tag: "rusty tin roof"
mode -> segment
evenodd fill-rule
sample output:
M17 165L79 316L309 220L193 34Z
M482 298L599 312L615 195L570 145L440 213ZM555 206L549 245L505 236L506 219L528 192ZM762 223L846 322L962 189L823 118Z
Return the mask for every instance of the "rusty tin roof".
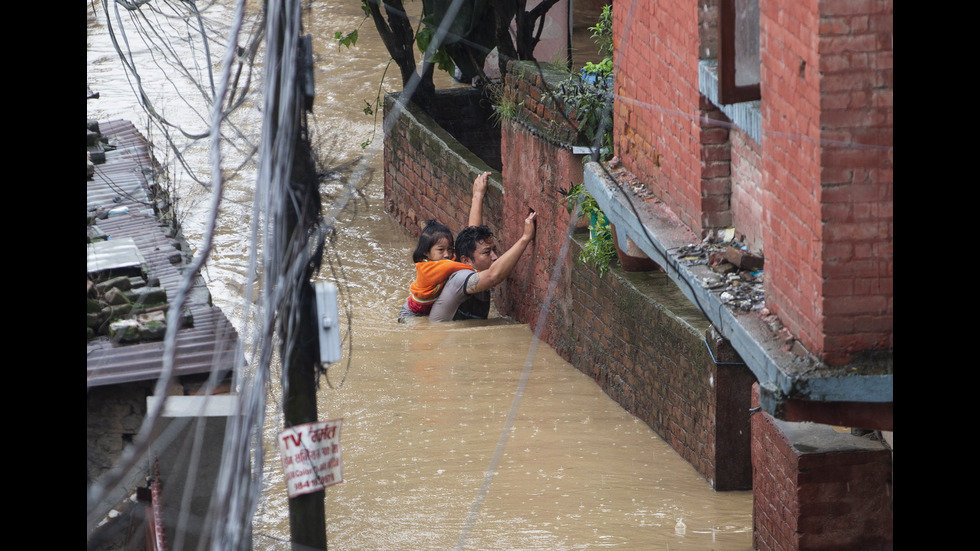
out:
M132 239L144 261L148 276L157 277L171 300L175 297L188 261L188 256L176 248L176 240L168 235L168 229L154 214L149 193L150 182L147 178L158 165L153 158L146 140L128 120L100 122L100 131L114 148L105 151L105 163L97 164L94 177L87 181L87 199L89 208L100 207L119 213L96 221L97 227L111 239ZM199 272L185 302L194 323L177 331L174 376L209 373L213 368L226 373L243 364L237 331L219 308L210 305L210 295ZM163 369L164 341L127 344L117 344L104 337L88 342L87 353L87 387L157 379Z

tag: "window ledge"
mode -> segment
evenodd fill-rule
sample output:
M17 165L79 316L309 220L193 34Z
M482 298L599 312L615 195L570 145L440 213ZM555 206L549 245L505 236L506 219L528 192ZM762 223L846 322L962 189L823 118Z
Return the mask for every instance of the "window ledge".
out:
M761 101L758 100L727 105L721 105L718 101L718 83L717 60L710 59L699 61L699 92L706 97L724 113L732 122L736 126L745 132L757 142L761 144Z

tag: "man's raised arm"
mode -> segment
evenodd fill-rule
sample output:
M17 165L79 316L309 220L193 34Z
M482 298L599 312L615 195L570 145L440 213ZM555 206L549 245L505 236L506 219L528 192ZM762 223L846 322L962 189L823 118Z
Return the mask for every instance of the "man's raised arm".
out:
M484 172L478 175L474 181L473 188L473 192L471 202L471 209L469 213L468 226L478 226L483 225L483 202L488 185L487 180L491 172Z
M506 279L512 271L520 257L530 242L534 239L535 231L534 221L537 213L531 212L525 220L523 233L516 243L493 262L488 269L474 274L467 279L466 294L474 294L494 287Z

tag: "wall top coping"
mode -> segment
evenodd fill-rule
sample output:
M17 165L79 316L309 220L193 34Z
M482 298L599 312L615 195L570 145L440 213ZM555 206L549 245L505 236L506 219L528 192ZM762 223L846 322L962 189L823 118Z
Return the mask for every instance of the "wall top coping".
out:
M465 147L420 107L414 103L401 101L401 92L388 92L384 98L385 117L384 126L384 133L387 137L396 119L403 116L408 117L418 123L412 126L425 132L428 137L439 142L442 150L450 152L454 156L456 161L464 165L472 167L475 175L487 171L494 173L489 184L502 188L499 178L499 171L496 171L474 153ZM468 92L455 92L450 90L436 90L437 97L443 95L449 96L464 94Z
M848 432L844 433L836 431L829 425L807 422L793 422L773 419L785 439L800 455L863 451L887 451L888 449L882 442L865 437L855 435Z

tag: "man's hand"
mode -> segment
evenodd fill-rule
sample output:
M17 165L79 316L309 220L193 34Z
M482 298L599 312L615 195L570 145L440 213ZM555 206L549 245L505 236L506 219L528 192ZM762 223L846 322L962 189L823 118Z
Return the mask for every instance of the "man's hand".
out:
M524 225L524 229L522 237L528 241L532 240L534 238L536 231L536 223L535 225L536 212L532 210L528 216L525 220Z
M488 186L487 182L488 176L492 173L488 171L489 172L484 172L477 176L473 184L473 195L478 195L476 194L485 195Z
M473 191L470 211L468 219L468 226L478 226L483 224L483 201L488 185L487 180L491 172L483 172L475 178L473 185Z
M535 236L535 226L536 212L532 212L525 218L523 235L511 247L494 261L488 269L469 276L466 288L467 294L474 294L494 287L506 279L514 268L518 260Z

